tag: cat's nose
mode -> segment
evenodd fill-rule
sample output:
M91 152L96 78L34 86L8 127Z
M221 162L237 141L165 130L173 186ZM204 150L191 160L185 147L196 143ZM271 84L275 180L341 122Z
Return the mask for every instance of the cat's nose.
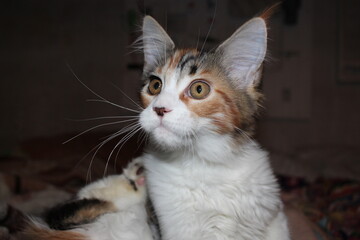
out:
M157 114L157 115L162 117L163 116L165 115L163 114L170 112L171 110L164 107L154 107L153 109Z

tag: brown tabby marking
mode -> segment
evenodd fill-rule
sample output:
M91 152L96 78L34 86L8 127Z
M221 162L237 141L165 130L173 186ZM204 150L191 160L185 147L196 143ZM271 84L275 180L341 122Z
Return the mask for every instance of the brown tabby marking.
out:
M170 58L169 68L171 69L175 69L179 64L184 56L188 54L197 55L198 51L195 49L179 49L181 50L177 50L174 55Z
M93 221L94 220L101 215L108 213L117 211L117 209L112 202L101 202L101 203L93 206L81 209L74 215L71 217L65 220L65 223L77 223Z

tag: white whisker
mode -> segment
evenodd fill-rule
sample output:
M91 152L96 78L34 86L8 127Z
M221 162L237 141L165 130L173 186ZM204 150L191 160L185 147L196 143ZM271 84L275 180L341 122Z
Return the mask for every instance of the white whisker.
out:
M122 129L115 133L115 134L120 133L118 134L122 134L130 130L136 126L139 123L135 122L133 123L132 123L122 128ZM100 138L100 140L105 139L109 137L114 135L114 133L112 134L110 134Z
M135 119L127 119L129 120L125 120L113 122L101 124L90 128L80 133L69 139L62 143L65 144L82 135L90 131L100 127L112 125L123 123L125 122L136 121Z
M196 48L195 48L197 51L198 47L200 38L200 30L198 27L198 35L197 39Z
M99 144L89 152L89 153L94 150L96 149L96 150L93 155L90 161L87 173L87 175L86 179L90 179L91 182L91 171L92 165L96 155L98 152L102 147L103 146L110 141L120 135L116 134L112 135L114 136L108 138Z
M131 98L117 86L113 83L111 82L112 85L119 91L128 99L133 103L141 110L145 109L142 107L136 102Z
M103 145L104 145L111 140L117 136L114 134L112 135L114 136L107 139L98 144L89 151L80 161L80 162L84 159L92 152L95 150L96 150L91 159L89 164L87 173L86 178L87 180L91 181L91 170L93 161L97 153Z
M132 116L111 116L97 117L81 119L68 119L66 120L73 121L79 121L77 122L86 121L98 120L109 119L118 119L131 118L136 119L134 118L139 118L139 116L138 115L134 115Z
M80 79L75 73L71 67L67 62L66 64L68 68L77 80L87 89L96 96L101 99L105 102L112 104L119 107L119 106L113 103L100 95L93 90L89 87L83 82Z
M216 14L217 8L217 0L215 3L215 7L213 16L212 21L210 25L209 29L206 36L199 55L201 55L205 46L207 40L209 36L212 29Z
M254 141L251 136L250 136L243 130L237 127L234 128L241 133L248 141L253 142Z
M90 154L90 153L96 149L96 150L93 155L90 162L88 169L87 175L87 179L88 179L90 175L90 179L91 179L91 175L90 174L93 161L96 155L101 148L103 146L107 143L115 138L136 127L138 125L130 124L130 126L125 127L122 129L116 132L111 135L106 139L99 144L97 145L93 148L86 154L84 158Z
M107 171L108 165L110 161L111 157L118 146L121 144L121 145L118 152L119 152L125 143L137 132L142 128L137 126L135 128L128 133L118 142L110 153L107 159L106 166L105 164L104 175L103 173L104 177Z
M142 134L143 137L141 141L138 145L136 150L139 150L140 146L142 146L142 145L145 139L145 143L146 141L147 133L145 131L141 131L143 132L139 135L139 138ZM114 164L114 168L116 169L117 164L117 160L121 149L119 148L116 154ZM141 125L139 125L140 127L141 129Z
M115 106L122 109L137 113L140 113L140 111L132 109L116 104L111 102L107 100L99 99L88 99L85 101L92 102L100 102L107 103L111 105Z

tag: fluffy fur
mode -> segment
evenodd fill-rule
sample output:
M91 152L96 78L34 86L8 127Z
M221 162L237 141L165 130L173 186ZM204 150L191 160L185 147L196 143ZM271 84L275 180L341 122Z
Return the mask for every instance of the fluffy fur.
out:
M176 50L173 42L160 25L152 18L148 16L144 18L142 38L145 60L143 79L144 86L141 92L141 98L144 108L140 115L141 126L150 135L150 143L143 157L146 168L146 175L150 197L154 205L160 224L162 236L164 240L217 239L286 240L290 237L286 219L283 213L283 207L279 197L279 188L268 161L268 155L251 138L254 127L254 117L258 111L261 95L257 90L261 75L262 66L266 53L267 30L264 19L260 17L248 21L214 51L206 53L191 49ZM196 99L190 90L193 83L206 83L210 90L209 93ZM200 94L205 89L203 85L195 89Z
M145 206L146 202L146 191L143 173L139 173L138 170L142 164L139 159L135 159L124 171L124 174L119 176L111 176L91 184L80 191L78 195L80 199L83 198L97 198L106 201L111 201L117 209L117 211L112 213L108 213L104 216L100 217L94 222L73 230L80 233L82 233L90 237L90 239L97 240L118 240L122 239L133 240L138 240L140 239L149 240L153 239L152 233L149 226L147 214Z
M145 206L146 198L145 180L140 159L134 159L124 171L123 175L118 175L110 176L92 183L81 189L77 195L75 200L62 204L49 211L44 221L37 219L32 219L27 225L24 230L17 234L18 239L31 240L39 239L56 240L118 240L122 239L131 240L152 240L153 236L149 226L147 214ZM65 231L50 229L54 227Z

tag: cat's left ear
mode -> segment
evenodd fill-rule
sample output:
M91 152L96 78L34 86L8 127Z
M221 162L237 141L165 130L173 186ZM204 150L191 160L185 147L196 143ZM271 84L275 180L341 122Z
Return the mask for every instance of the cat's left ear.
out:
M150 16L145 16L143 22L142 31L142 35L141 39L143 44L144 60L144 72L160 64L162 64L166 61L166 57L174 50L175 46L173 42L166 32L155 19Z
M256 86L260 80L261 74L261 68L266 54L267 44L267 30L265 20L260 17L256 17L247 22L234 32L235 33L218 47L216 51L220 57L220 63L236 86L242 89L245 89L252 86Z

